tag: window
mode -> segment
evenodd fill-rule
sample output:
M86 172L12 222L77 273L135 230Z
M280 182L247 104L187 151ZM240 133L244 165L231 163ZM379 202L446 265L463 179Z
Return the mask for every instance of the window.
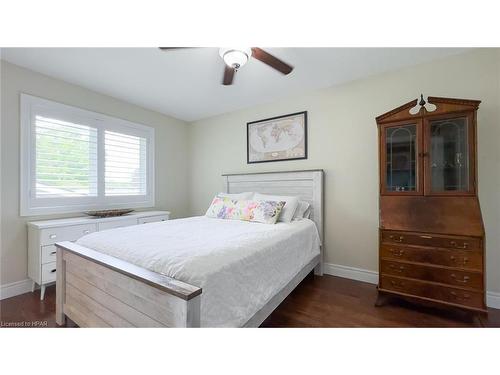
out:
M154 207L154 172L153 168L154 150L154 129L134 123L27 95L21 93L21 216L54 213L79 212L92 209Z

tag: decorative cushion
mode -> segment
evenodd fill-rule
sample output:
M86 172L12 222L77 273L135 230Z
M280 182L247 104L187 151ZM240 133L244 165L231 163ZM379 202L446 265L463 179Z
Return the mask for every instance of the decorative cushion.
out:
M209 208L206 213L206 216L216 218L248 221L257 222L268 224L276 224L285 203L286 202L268 201L240 200L236 200L216 196L213 200Z
M269 195L265 194L255 193L253 199L253 200L264 201L284 201L285 205L278 220L278 221L283 222L287 222L288 224L292 220L298 205L299 199L295 196L289 196Z

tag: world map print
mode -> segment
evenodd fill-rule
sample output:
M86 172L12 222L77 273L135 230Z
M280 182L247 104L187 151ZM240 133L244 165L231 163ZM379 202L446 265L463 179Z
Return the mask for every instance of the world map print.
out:
M253 124L249 124L248 132L249 150L249 162L278 160L287 159L300 158L305 156L305 118L303 114Z

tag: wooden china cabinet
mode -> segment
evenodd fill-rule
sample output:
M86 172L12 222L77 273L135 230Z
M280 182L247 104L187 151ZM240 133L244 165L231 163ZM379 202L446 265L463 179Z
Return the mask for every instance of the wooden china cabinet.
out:
M427 104L421 95L420 101L416 99L376 118L379 134L380 185L379 263L378 306L388 294L423 302L464 309L476 313L486 313L485 296L485 235L477 191L476 115L480 101L472 100L429 97Z

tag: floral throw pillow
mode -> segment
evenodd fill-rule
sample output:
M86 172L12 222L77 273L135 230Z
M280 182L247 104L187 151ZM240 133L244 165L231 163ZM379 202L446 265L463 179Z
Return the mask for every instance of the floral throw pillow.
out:
M234 200L226 197L220 197L216 196L213 200L209 208L206 213L206 216L215 218L239 220L257 222L269 224L275 224L286 202L268 201L238 200Z

